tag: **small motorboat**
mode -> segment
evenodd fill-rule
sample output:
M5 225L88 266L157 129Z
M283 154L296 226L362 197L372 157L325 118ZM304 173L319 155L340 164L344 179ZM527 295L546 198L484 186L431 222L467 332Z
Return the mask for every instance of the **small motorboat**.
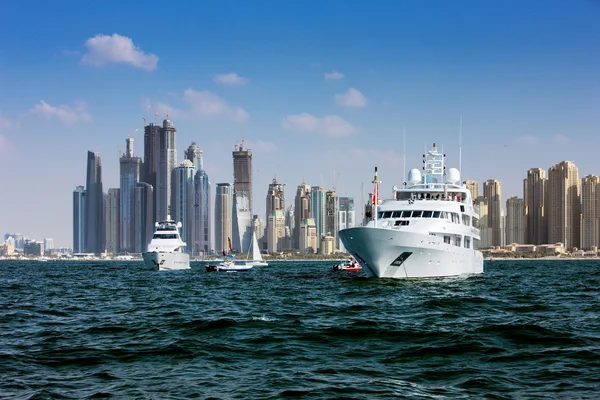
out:
M350 259L343 263L334 265L333 268L334 271L350 271L348 272L358 271L362 270L362 268L355 259Z

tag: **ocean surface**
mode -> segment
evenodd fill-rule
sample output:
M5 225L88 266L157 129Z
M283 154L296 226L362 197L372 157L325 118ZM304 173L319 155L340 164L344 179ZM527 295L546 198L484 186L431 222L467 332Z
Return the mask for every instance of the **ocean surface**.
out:
M470 277L402 281L368 278L364 273L332 271L333 262L280 262L241 273L205 272L204 263L193 262L191 271L161 272L146 269L141 261L83 262L0 261L0 399L97 398L166 399L274 399L287 398L332 399L454 398L525 399L600 399L600 260L557 261L486 261L484 274Z

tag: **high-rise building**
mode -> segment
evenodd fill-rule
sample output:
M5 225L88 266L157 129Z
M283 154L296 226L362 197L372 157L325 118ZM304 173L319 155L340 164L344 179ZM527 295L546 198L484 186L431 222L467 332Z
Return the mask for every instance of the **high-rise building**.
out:
M228 240L230 240L232 235L232 221L233 199L233 187L228 183L219 183L216 185L215 204L215 250L217 253L226 252L229 250Z
M120 227L120 231L119 238L120 242L119 251L123 253L129 253L134 252L134 242L135 194L135 185L139 182L141 166L141 158L134 156L133 143L134 139L129 136L126 140L126 151L120 159L120 207L119 211Z
M300 244L299 249L301 253L316 253L318 245L317 242L318 241L316 228L314 218L308 218L302 220L299 225L300 227Z
M236 145L232 153L233 159L234 184L233 193L233 248L246 254L251 243L252 235L253 198L252 193L252 152L244 148L244 139L240 145Z
M88 151L87 164L87 172L85 202L85 252L92 253L99 255L105 251L105 236L104 213L104 195L102 187L102 171L100 154Z
M140 253L147 251L147 247L153 236L154 230L154 216L155 216L153 203L155 198L153 188L151 184L144 182L138 182L135 187L134 204L135 204L134 209L135 213L134 217L133 232L134 239L133 244L135 253Z
M106 237L106 249L107 253L115 255L119 253L120 245L120 188L110 188L108 191L105 202L105 215Z
M465 183L466 188L471 192L471 197L473 201L479 197L479 185L477 181L471 180L466 180Z
M316 228L317 236L317 251L320 244L321 237L326 234L326 188L323 186L311 186L311 207L310 205L311 212L311 216L314 220Z
M581 220L581 245L582 249L589 250L600 247L600 178L595 175L588 175L582 179L581 188L582 217Z
M475 238L474 240L474 249L481 248L489 248L493 246L492 237L492 229L490 225L489 218L489 200L483 196L479 196L476 200L475 204L478 210L479 216L479 221L475 224L479 227L480 233L480 239L479 244Z
M338 231L343 229L350 228L355 226L355 220L354 197L339 197L339 204L338 221L339 225L338 227ZM342 252L346 252L342 242L339 239L339 235L337 235L337 240L336 247Z
M162 221L166 220L167 216L171 214L172 190L172 180L173 172L176 166L176 130L170 120L165 119L162 127L159 132L159 136L157 164L155 194L157 221Z
M526 233L525 242L528 244L539 245L547 243L548 234L547 227L547 209L545 205L547 180L545 170L538 168L533 168L528 170L527 177L524 181L524 210L526 217Z
M255 214L253 217L253 221L252 223L254 228L254 232L256 236L256 238L259 244L259 247L261 250L266 249L266 244L265 229L266 231L265 223L259 216Z
M507 199L506 206L506 244L525 244L526 218L524 211L524 200L515 196L514 196Z
M564 247L569 250L580 247L580 219L581 215L580 192L580 181L578 177L578 170L574 163L568 161L564 161L549 168L546 195L546 204L548 208L548 244L563 243Z
M54 248L54 242L52 238L44 238L44 240L43 242L45 251L53 250Z
M209 178L203 167L203 152L194 141L185 152L185 158L191 161L195 168L194 185L194 225L192 233L193 237L192 243L188 244L192 250L192 255L206 254L210 254L212 250L211 229L211 216L210 198L211 192Z
M186 252L192 252L193 236L192 236L194 221L194 182L195 168L193 164L190 160L186 159L175 169L174 176L174 201L172 205L174 221L183 223L180 229L180 233L182 240L187 243Z
M307 219L311 217L311 189L309 185L303 183L297 187L294 210L294 230L293 245L295 249L300 249L300 229L301 221Z
M268 188L266 199L266 215L269 216L271 211L280 210L285 210L284 184L278 183L276 179L274 178Z
M284 247L285 235L285 220L284 211L281 209L275 209L270 212L267 221L267 252L272 253L282 251Z
M504 228L503 213L501 189L501 183L496 180L490 179L484 182L484 196L488 201L488 227L491 228L492 241L491 246L504 246Z
M335 191L331 190L326 192L325 209L326 209L325 228L323 234L324 235L333 237L333 242L335 247L338 240L339 222L338 207L339 209L338 201L338 197ZM329 254L328 252L323 254Z
M158 162L158 154L160 133L161 127L155 123L151 123L144 127L144 157L141 175L141 181L148 183L155 188L156 186L156 178Z
M76 187L73 193L73 253L81 253L85 252L85 202L85 187L80 185Z

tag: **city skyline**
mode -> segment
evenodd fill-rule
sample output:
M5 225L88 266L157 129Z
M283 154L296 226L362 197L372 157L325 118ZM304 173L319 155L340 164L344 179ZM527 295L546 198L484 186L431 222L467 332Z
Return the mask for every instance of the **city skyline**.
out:
M600 173L594 150L600 125L597 71L600 66L600 30L598 26L599 4L584 0L567 3L555 1L488 4L466 2L458 6L440 1L414 4L390 2L372 4L361 2L320 4L303 1L302 6L231 3L189 5L188 13L167 5L145 10L126 6L116 15L109 4L72 4L68 14L41 2L32 13L21 2L3 3L0 9L7 18L0 30L4 38L18 36L20 40L0 42L0 166L4 171L1 184L13 194L0 200L0 229L40 240L52 236L56 248L72 246L72 199L74 187L86 185L85 153L89 151L101 155L103 190L119 187L119 151L129 133L135 141L138 156L144 139L144 125L155 120L158 124L169 114L178 130L176 166L183 161L185 148L195 141L204 153L204 166L212 183L233 182L231 151L242 139L253 154L253 213L265 218L263 195L274 177L289 188L286 204L293 204L292 191L302 183L336 189L336 195L353 197L357 206L367 199L373 166L379 166L382 199L390 195L392 186L403 183L402 171L419 166L422 149L434 142L444 146L450 168L459 166L459 115L463 115L462 156L462 180L472 179L480 184L490 179L502 182L502 208L511 196L524 197L523 182L531 168L548 169L564 160L574 162L581 177ZM131 17L142 20L159 14L188 26L180 33L150 31L142 24L131 24ZM403 158L406 127L406 164Z

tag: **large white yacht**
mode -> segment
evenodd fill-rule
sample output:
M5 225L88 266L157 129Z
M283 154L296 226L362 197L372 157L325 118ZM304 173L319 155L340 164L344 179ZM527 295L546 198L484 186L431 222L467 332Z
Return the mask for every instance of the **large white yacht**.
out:
M181 239L178 228L182 226L181 222L176 223L167 215L167 221L155 222L156 229L152 239L148 245L148 251L142 254L145 263L148 267L160 270L171 270L190 269L189 255L183 251L186 245Z
M377 172L375 167L373 206L373 219L364 226L344 229L338 233L345 247L360 264L377 277L386 278L413 278L436 277L483 273L483 254L477 250L480 239L478 224L478 213L470 192L460 180L460 172L454 168L446 169L445 154L439 153L434 143L433 148L423 155L423 173L418 169L413 169L409 172L408 179L400 189L393 187L393 198L379 203Z

